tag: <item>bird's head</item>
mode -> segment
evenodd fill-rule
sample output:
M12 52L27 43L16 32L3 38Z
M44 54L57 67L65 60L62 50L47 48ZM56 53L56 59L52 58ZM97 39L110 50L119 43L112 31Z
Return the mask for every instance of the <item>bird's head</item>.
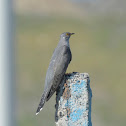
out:
M76 33L65 32L63 33L62 33L60 37L63 39L68 40L69 40L70 36Z

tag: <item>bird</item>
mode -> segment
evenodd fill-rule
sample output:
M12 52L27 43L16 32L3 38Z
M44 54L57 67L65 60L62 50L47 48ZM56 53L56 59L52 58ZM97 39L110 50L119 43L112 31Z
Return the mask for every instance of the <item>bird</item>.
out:
M36 115L42 110L45 103L46 102L48 101L55 92L62 81L65 75L67 68L70 63L72 59L72 56L70 48L69 40L71 36L72 35L76 33L65 32L60 35L60 39L58 44L53 53L49 66L47 70L45 81L45 85L43 93L39 104L36 112Z

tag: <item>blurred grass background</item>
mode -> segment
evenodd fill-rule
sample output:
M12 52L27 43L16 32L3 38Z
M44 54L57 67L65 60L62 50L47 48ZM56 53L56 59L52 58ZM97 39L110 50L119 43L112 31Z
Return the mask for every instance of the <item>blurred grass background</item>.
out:
M102 0L101 1L97 0L93 1L94 0L79 0L81 1L71 0L68 1L64 0L56 0L52 1L46 0L26 0L19 0L15 1L16 23L16 52L17 74L17 106L16 110L17 116L17 126L55 126L54 120L55 114L55 95L46 103L42 112L36 117L35 113L42 94L44 86L44 82L47 68L54 49L58 43L60 34L64 32L73 32L76 34L70 38L70 43L72 54L72 61L68 68L67 72L71 72L75 71L80 72L85 72L89 73L91 81L91 86L93 94L92 103L92 122L93 126L126 126L126 108L125 110L126 103L125 99L126 93L126 84L125 86L126 78L126 32L126 18L125 1L114 0L110 1Z

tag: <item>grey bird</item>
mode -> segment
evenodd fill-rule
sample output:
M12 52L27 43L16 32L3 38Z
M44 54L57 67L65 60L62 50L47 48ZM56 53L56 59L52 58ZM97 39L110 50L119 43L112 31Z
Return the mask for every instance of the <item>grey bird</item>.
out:
M46 75L44 91L41 98L39 105L36 112L36 115L41 111L46 101L47 102L55 92L62 81L63 79L68 66L72 58L72 56L70 48L69 40L70 36L74 34L75 33L66 32L61 34L59 42L56 48L55 49L50 62Z

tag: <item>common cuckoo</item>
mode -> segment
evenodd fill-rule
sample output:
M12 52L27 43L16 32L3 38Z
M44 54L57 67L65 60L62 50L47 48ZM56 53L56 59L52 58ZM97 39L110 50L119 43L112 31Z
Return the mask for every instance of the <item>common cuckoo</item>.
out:
M50 62L46 75L44 91L41 98L39 105L36 112L36 115L41 111L44 105L44 103L48 101L55 92L57 89L59 85L62 81L63 79L68 66L72 58L70 47L69 40L70 36L74 34L75 33L73 33L66 32L61 34L59 42L56 48L55 49Z

